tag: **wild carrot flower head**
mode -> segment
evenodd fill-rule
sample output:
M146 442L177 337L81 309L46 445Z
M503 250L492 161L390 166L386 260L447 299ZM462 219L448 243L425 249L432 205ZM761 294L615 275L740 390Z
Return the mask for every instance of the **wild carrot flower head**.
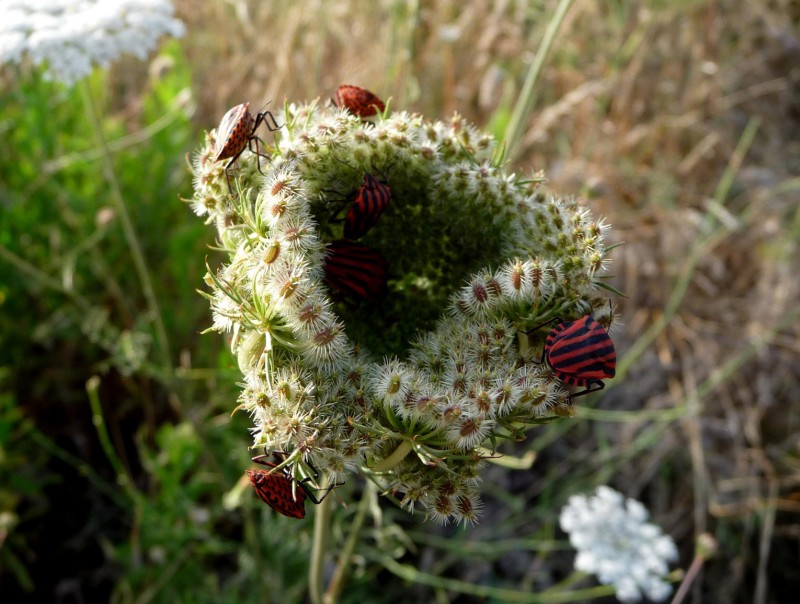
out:
M647 522L648 516L646 508L638 501L624 498L622 494L606 486L599 486L594 496L589 497L581 495L572 496L560 514L560 527L569 534L570 543L579 551L574 564L576 569L596 575L601 583L615 586L618 600L625 601L639 601L643 595L654 601L661 601L667 598L671 592L671 586L664 579L668 572L668 563L677 559L677 549L674 541L657 526Z
M180 37L184 31L183 23L173 17L174 8L169 0L5 0L0 8L0 63L18 63L27 55L34 64L46 66L45 77L71 85L89 74L94 66L106 67L123 54L132 54L143 60L163 34Z
M207 274L215 331L228 332L247 384L238 403L254 417L254 446L291 452L290 463L309 463L339 479L356 468L394 493L406 509L421 509L436 520L474 522L481 507L477 494L481 461L499 437L520 437L525 427L572 413L567 390L540 361L547 328L526 332L556 317L577 317L594 311L608 314L608 303L597 287L605 266L604 226L574 201L546 191L540 177L526 180L507 173L497 159L496 142L457 115L448 122L431 121L400 111L366 121L328 103L287 105L275 116L281 126L258 159L246 149L229 171L234 190L229 190L225 161L214 161L221 133L213 129L194 157L194 212L216 227L225 262Z

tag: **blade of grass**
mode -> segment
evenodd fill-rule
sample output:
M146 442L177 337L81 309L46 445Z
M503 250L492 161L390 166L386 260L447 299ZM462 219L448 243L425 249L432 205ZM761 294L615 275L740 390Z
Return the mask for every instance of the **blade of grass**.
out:
M728 229L722 225L712 230L715 219L712 212L707 212L700 230L706 236L699 239L688 255L663 312L617 363L616 374L618 378L624 376L656 338L666 327L676 314L682 303L694 276L697 265L711 247L728 234ZM716 189L714 199L717 204L722 205L729 192L737 170L752 143L760 123L759 118L753 118L747 124L726 169Z
M543 38L532 63L528 69L521 93L514 107L504 138L507 160L511 161L515 160L519 152L519 146L523 136L527 122L536 100L535 89L545 61L566 14L574 0L561 0L548 24Z
M330 508L333 497L325 497L316 508L311 557L309 569L309 593L312 604L323 604L324 600L323 580L324 576L324 559L330 528ZM324 490L328 485L325 484L318 485Z
M339 597L343 588L356 546L361 535L361 529L370 506L370 500L376 496L376 485L371 481L367 481L354 518L349 528L348 538L340 552L338 562L323 598L324 604L334 604L339 601Z
M596 598L613 595L615 591L614 587L601 585L596 587L579 590L554 593L535 593L495 587L486 585L479 585L456 579L442 577L423 572L407 564L403 564L384 554L378 552L378 560L386 570L407 581L457 593L505 602L516 602L532 604L546 604L564 602L584 602Z

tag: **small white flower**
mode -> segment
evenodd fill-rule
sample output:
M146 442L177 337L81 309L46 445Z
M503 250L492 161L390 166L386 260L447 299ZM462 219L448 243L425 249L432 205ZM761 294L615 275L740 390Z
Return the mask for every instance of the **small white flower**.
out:
M182 22L173 17L174 9L170 0L79 0L40 2L25 0L6 0L0 8L0 63L18 63L26 53L35 65L46 65L45 77L71 85L88 75L94 66L106 67L123 54L132 54L142 60L154 48L161 35L180 37L185 29Z
M215 294L212 303L213 329L220 332L227 332L231 331L236 323L242 320L242 312L241 305L219 289Z
M490 273L485 271L473 277L468 285L462 287L454 299L454 308L456 312L462 312L468 316L485 315L491 312L498 305L501 286Z
M654 601L664 600L671 592L671 587L664 579L669 570L668 562L676 560L678 555L674 541L657 526L646 522L648 517L647 509L639 501L628 499L608 486L599 486L594 496L588 497L581 495L572 496L560 514L560 527L569 534L570 543L579 551L574 565L577 570L595 574L601 583L615 586L619 601L639 601L643 595Z
M381 366L377 370L371 382L373 392L376 399L384 401L384 403L392 405L400 405L405 398L413 381L413 373L406 368L406 366L397 359L388 360Z
M319 327L306 335L306 339L302 344L303 357L314 366L332 373L345 367L350 363L352 350L345 335L343 325L338 321L332 318L328 321L322 322Z
M493 420L487 419L486 414L480 413L464 413L462 406L462 411L455 421L451 423L447 426L446 432L451 442L457 447L465 451L468 451L478 445L486 439L494 424Z

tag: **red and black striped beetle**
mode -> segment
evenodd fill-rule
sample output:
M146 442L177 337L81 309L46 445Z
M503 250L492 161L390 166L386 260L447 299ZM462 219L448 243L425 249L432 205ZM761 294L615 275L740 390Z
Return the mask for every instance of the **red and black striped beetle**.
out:
M570 400L604 388L603 380L615 377L616 355L613 343L607 331L590 313L574 321L563 321L556 319L558 323L549 333L545 341L542 356L542 362L546 362L558 379L566 384L586 388L569 396Z
M363 244L346 240L337 240L328 244L324 267L325 280L329 287L346 296L363 299L377 304L385 297L387 290L388 264L380 252Z
M298 519L305 519L305 501L308 497L314 504L319 504L337 484L333 484L325 491L321 497L317 497L305 483L312 478L306 478L301 481L295 481L290 472L285 468L275 470L278 464L263 460L270 456L266 454L253 457L252 461L272 468L271 470L253 469L247 469L246 473L258 496L274 510L285 516ZM286 459L283 453L275 452L273 455L276 461L282 462ZM295 484L301 488L294 488Z
M249 103L244 103L231 108L223 117L217 130L217 136L214 161L231 160L224 166L229 190L232 194L229 170L246 148L256 154L259 172L263 173L260 166L260 158L266 156L260 152L259 145L260 140L255 134L258 127L263 123L271 133L280 128L273 114L268 111L258 112L255 117L249 112Z
M390 187L367 172L364 176L363 183L354 194L352 204L346 213L344 225L344 237L348 239L358 239L368 232L377 222L383 212L389 205L392 194Z

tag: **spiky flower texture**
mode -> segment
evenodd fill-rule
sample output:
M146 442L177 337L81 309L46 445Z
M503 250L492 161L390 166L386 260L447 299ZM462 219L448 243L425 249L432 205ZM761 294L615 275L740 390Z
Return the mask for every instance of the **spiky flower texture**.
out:
M502 438L521 438L526 427L573 413L567 390L539 360L547 329L524 333L549 319L593 314L601 321L610 322L608 303L597 286L605 269L604 224L575 202L546 192L541 175L522 180L502 169L494 140L456 115L446 124L403 112L380 115L368 122L328 103L288 104L276 116L282 125L258 170L255 156L248 151L239 158L234 194L229 194L223 162L213 162L217 131L212 131L194 158L194 211L216 227L226 261L205 277L214 318L212 330L228 333L245 381L238 405L253 417L253 447L287 451L291 468L311 465L332 482L342 482L354 471L364 472L411 511L419 507L439 521L475 522L481 505L477 492L481 463ZM389 186L392 200L356 246L342 243L345 216L367 173ZM363 297L332 287L325 270L333 246L365 260L346 279L385 279L383 298ZM369 264L376 255L385 263L379 271ZM337 257L337 271L350 270Z
M95 66L106 67L124 54L132 54L143 60L154 49L160 37L164 35L179 37L186 31L183 23L174 17L174 8L170 0L4 0L0 6L0 64L19 63L27 56L35 65L45 65L44 78L60 81L69 86L87 76Z

